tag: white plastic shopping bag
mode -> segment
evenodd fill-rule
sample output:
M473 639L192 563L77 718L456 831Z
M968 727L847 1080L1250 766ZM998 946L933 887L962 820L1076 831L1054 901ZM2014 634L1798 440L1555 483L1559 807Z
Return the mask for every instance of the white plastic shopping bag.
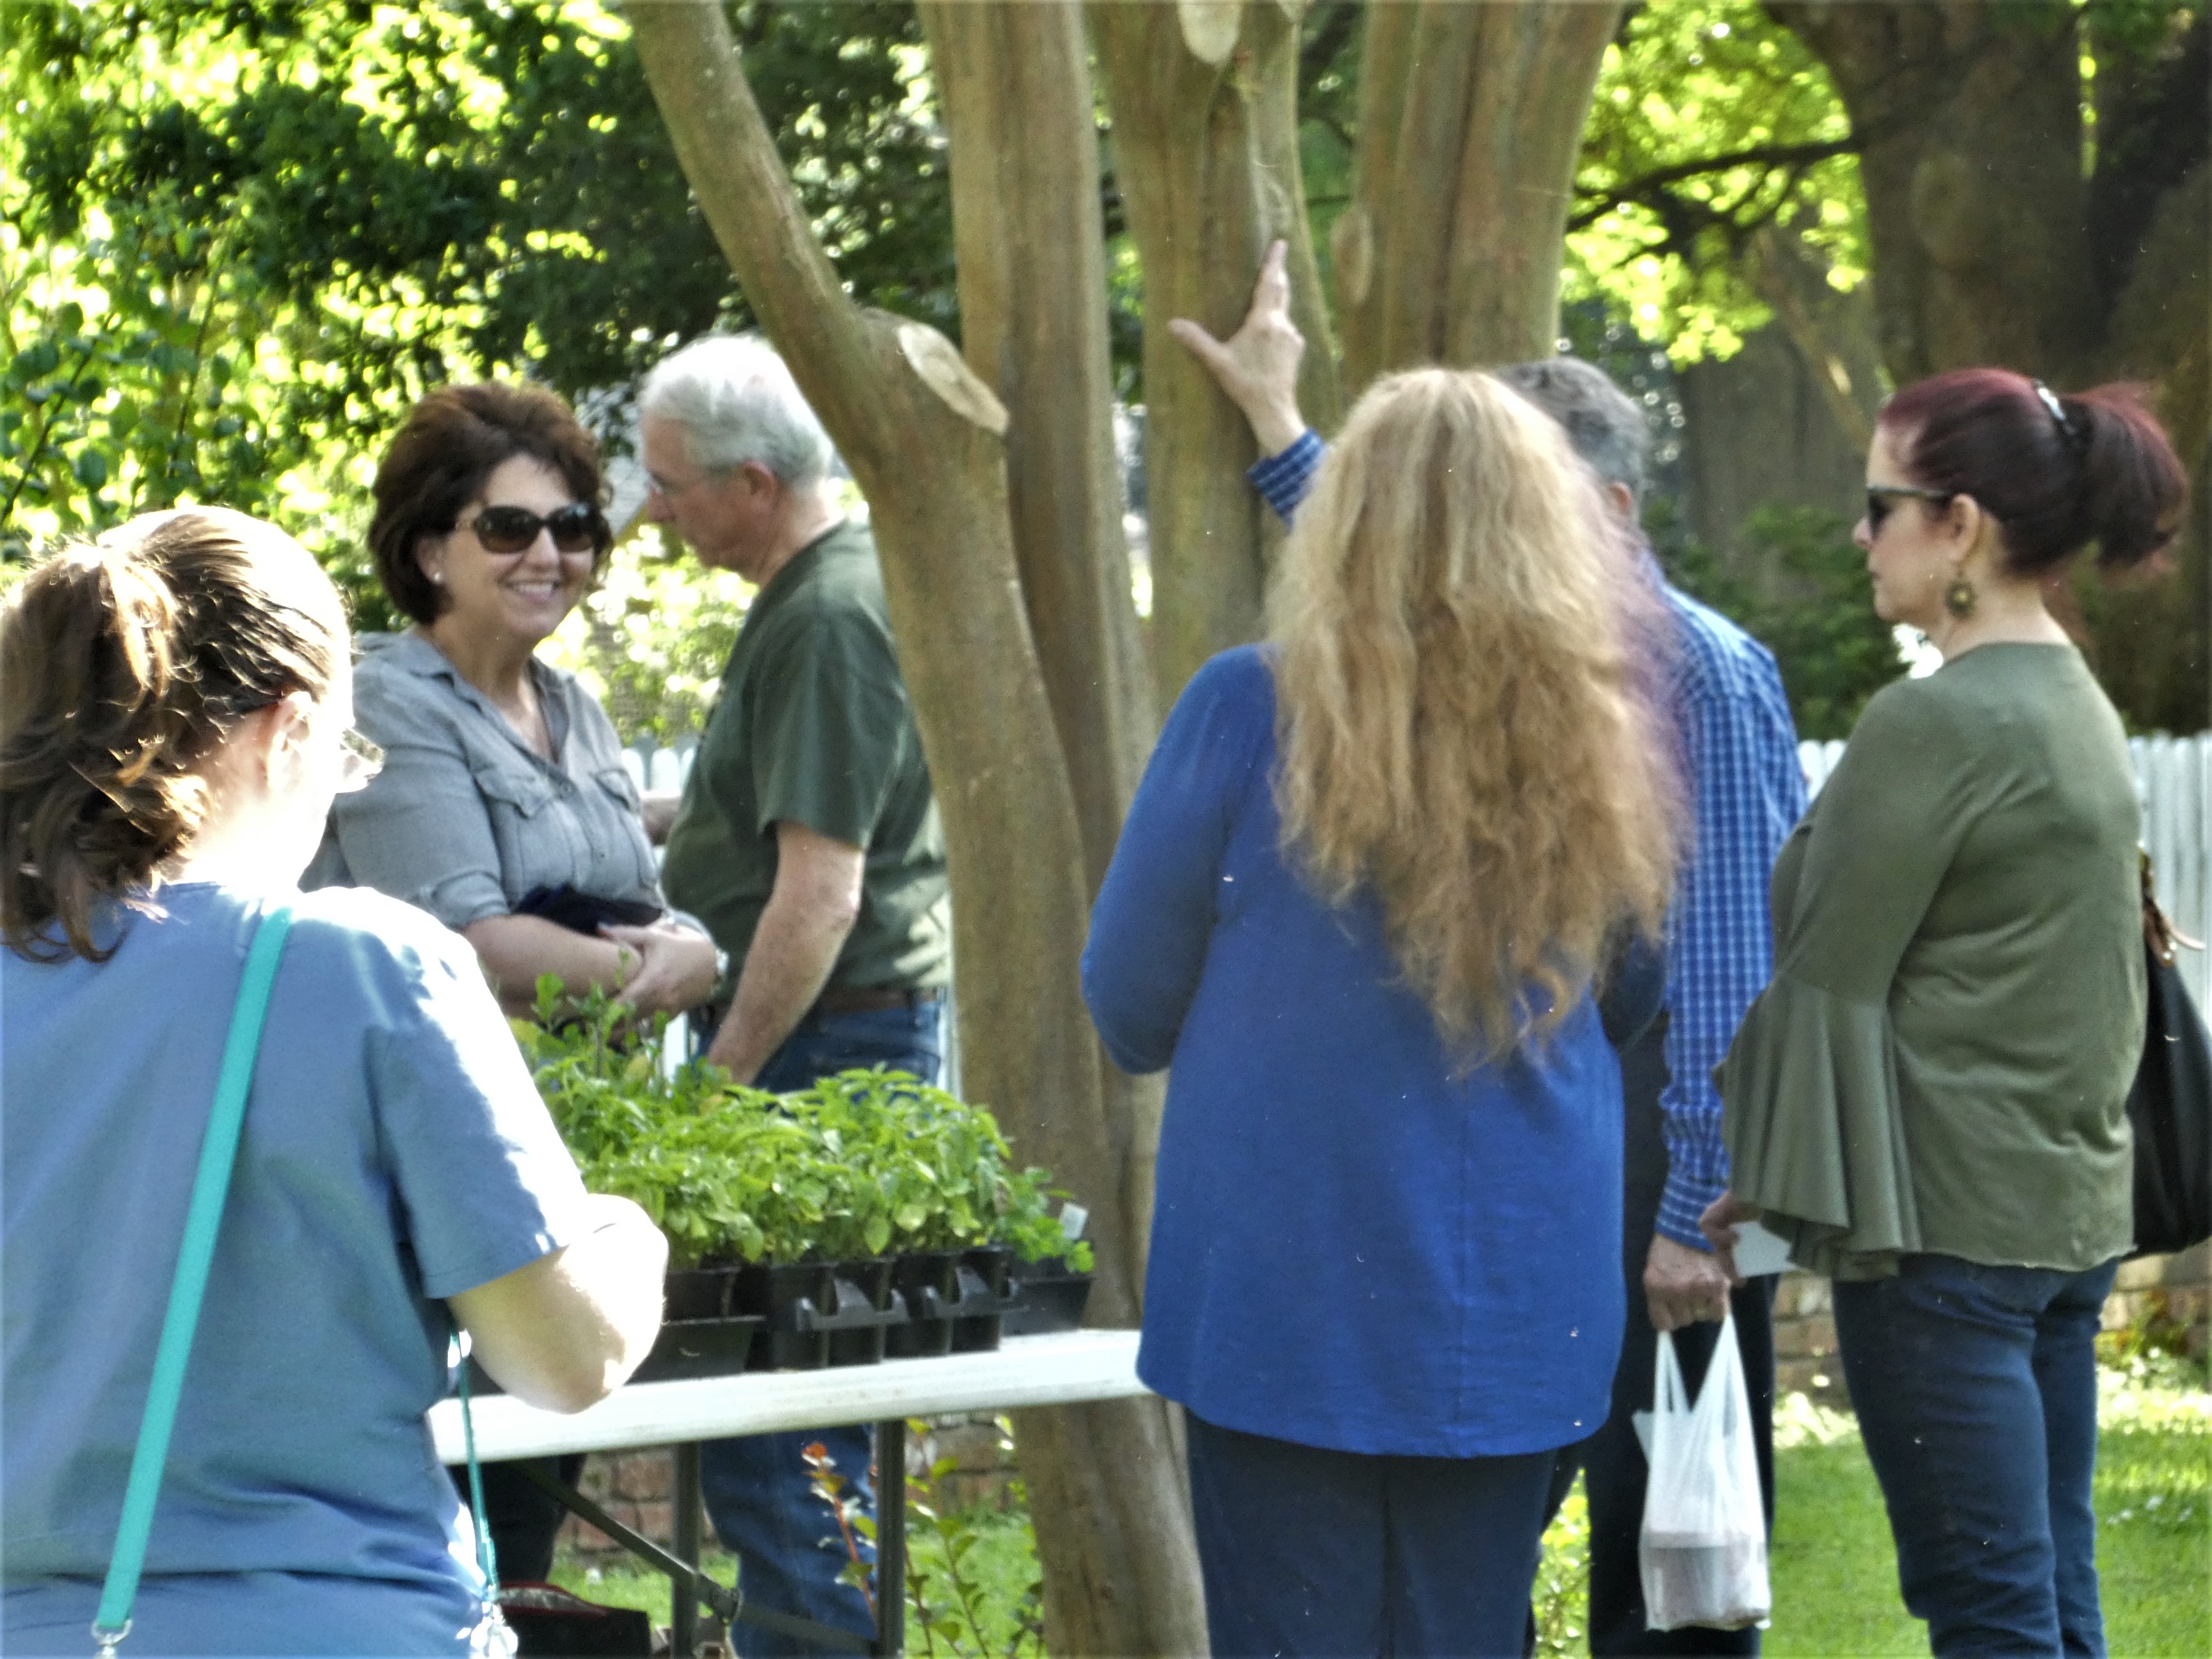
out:
M1660 1333L1656 1346L1653 1414L1648 1442L1649 1478L1639 1548L1641 1577L1649 1629L1662 1632L1692 1626L1734 1629L1767 1622L1771 1609L1765 1521L1747 1395L1731 1314L1723 1322L1698 1401L1688 1400L1671 1333Z

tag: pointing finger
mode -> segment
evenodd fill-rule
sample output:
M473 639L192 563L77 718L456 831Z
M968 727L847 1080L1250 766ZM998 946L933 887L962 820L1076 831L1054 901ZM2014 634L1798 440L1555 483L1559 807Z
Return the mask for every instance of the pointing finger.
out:
M1249 317L1255 319L1267 313L1285 312L1288 307L1290 291L1286 269L1287 243L1281 238L1271 243L1261 262Z
M1218 374L1228 363L1228 354L1222 343L1200 324L1186 319L1174 319L1168 325L1172 336L1210 369Z

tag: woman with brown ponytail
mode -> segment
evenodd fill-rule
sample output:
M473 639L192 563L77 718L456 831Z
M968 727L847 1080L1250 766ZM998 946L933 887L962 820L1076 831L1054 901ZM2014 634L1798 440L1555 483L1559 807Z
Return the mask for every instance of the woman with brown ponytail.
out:
M0 1649L10 1654L82 1653L109 1555L246 945L273 905L291 907L204 1303L157 1499L129 1650L150 1654L465 1653L483 1594L459 1503L432 1452L422 1414L446 1391L448 1316L471 1334L478 1359L512 1392L552 1410L580 1410L628 1376L656 1331L665 1243L635 1205L583 1193L467 944L415 908L368 890L297 891L336 793L364 781L375 757L352 733L349 637L336 590L299 546L268 526L218 507L153 514L51 558L19 586L0 618L0 1316L7 1410L0 1424Z
M1947 374L1905 389L1884 409L1868 462L1867 514L1858 527L1880 617L1922 629L1944 657L1937 673L1889 685L1870 702L1812 811L1779 855L1771 888L1778 964L1719 1072L1732 1178L1704 1226L1724 1253L1740 1221L1757 1216L1790 1241L1799 1265L1835 1277L1834 1308L1845 1379L1890 1512L1905 1598L1940 1655L2103 1654L2090 1496L2097 1433L2093 1340L2118 1260L2132 1244L2130 1144L2124 1107L2145 1032L2136 796L2121 720L2045 603L2049 586L2086 545L2112 570L2141 563L2170 540L2185 486L2175 453L2131 388L2063 397L2020 374L1986 368Z

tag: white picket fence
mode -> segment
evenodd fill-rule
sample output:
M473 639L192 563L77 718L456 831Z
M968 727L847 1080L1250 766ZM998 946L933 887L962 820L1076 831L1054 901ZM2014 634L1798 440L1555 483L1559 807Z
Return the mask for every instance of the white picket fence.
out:
M2130 740L2143 817L2143 841L2153 859L2161 901L2181 930L2196 939L2212 939L2212 733L2179 738L2161 737ZM641 788L672 792L681 788L690 768L695 745L686 743L674 748L643 745L624 751L625 763ZM1800 744L1800 759L1809 788L1816 793L1844 751L1842 741ZM2179 965L2201 1006L2212 999L2212 973L2208 973L2208 951L2184 950Z
M2212 733L2177 738L2163 736L2130 740L2142 813L2142 840L2152 858L2160 901L2180 930L2197 940L2212 938ZM1841 741L1800 744L1800 759L1809 788L1816 793L1845 747ZM2207 1006L2212 982L2206 951L2184 949L2178 965L2200 1006Z

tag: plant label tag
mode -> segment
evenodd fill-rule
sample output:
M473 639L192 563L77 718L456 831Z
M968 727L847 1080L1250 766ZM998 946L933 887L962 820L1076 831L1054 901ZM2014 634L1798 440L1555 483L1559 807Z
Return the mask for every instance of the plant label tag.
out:
M1079 1241L1087 1224L1088 1212L1086 1208L1070 1200L1063 1206L1059 1219L1063 1234L1070 1243Z

